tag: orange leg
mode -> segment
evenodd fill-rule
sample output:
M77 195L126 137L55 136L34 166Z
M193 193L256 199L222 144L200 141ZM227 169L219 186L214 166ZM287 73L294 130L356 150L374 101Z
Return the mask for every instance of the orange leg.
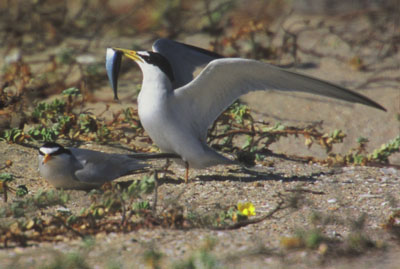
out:
M188 162L185 162L185 183L188 183L189 173L189 166Z

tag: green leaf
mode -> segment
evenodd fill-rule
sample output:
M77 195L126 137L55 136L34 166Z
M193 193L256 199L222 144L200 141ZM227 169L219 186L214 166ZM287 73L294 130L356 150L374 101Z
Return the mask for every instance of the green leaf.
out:
M79 89L75 87L70 87L72 88L69 88L63 91L62 94L68 96L77 96L81 95L80 91Z
M0 176L0 181L9 182L13 180L14 178L14 176L10 173L1 173Z

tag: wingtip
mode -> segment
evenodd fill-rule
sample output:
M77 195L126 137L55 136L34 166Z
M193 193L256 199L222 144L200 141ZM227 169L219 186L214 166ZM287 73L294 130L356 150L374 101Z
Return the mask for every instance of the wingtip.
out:
M387 112L387 109L378 103L376 102L371 101L374 103L369 103L368 105L377 109L381 110L385 112Z

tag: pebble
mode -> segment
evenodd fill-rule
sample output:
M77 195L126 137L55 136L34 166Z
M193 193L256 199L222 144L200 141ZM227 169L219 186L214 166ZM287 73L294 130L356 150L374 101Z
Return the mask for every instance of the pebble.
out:
M354 183L353 179L346 179L342 182L345 183L349 184L350 183Z
M10 52L12 53L10 53L4 57L4 62L8 64L14 63L20 60L21 56L21 51L17 49L15 49Z
M332 199L328 199L327 202L330 203L336 203L337 201L337 199L333 198Z
M58 212L63 213L71 213L71 210L65 207L60 207L56 209Z
M381 168L380 171L385 174L392 174L394 175L398 173L398 170L392 167L388 168Z
M368 198L381 198L382 196L383 195L368 194L362 194L358 197L361 199Z
M342 170L345 171L349 171L354 170L354 167L353 166L349 166L347 167L343 167Z
M14 250L15 253L18 254L22 254L24 252L24 248L18 247L17 246Z
M96 58L92 55L88 54L84 54L80 55L76 57L76 61L81 64L91 64L96 62Z

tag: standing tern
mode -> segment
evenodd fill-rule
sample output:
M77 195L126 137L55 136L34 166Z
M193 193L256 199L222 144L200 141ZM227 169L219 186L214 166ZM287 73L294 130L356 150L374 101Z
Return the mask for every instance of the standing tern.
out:
M242 95L252 91L265 90L297 91L310 93L362 104L386 111L381 105L362 95L335 84L287 70L259 61L240 58L224 58L215 53L192 46L166 39L159 39L153 45L153 51L136 51L118 48L108 48L106 56L106 69L117 100L117 77L122 55L134 60L142 70L143 76L142 88L138 97L138 112L142 125L156 145L164 152L175 153L180 156L186 166L185 183L188 179L188 171L189 167L200 169L219 164L232 164L236 163L217 152L206 144L207 130L222 112L238 98ZM193 72L198 66L206 65L197 77L193 77Z
M48 142L39 148L39 171L41 176L57 188L70 189L90 189L97 188L105 183L126 175L144 171L145 167L149 169L150 165L142 161L147 159L168 158L176 158L176 155L167 154L150 154L140 153L128 155L122 154L114 154L79 148L65 148L59 144L52 142Z

